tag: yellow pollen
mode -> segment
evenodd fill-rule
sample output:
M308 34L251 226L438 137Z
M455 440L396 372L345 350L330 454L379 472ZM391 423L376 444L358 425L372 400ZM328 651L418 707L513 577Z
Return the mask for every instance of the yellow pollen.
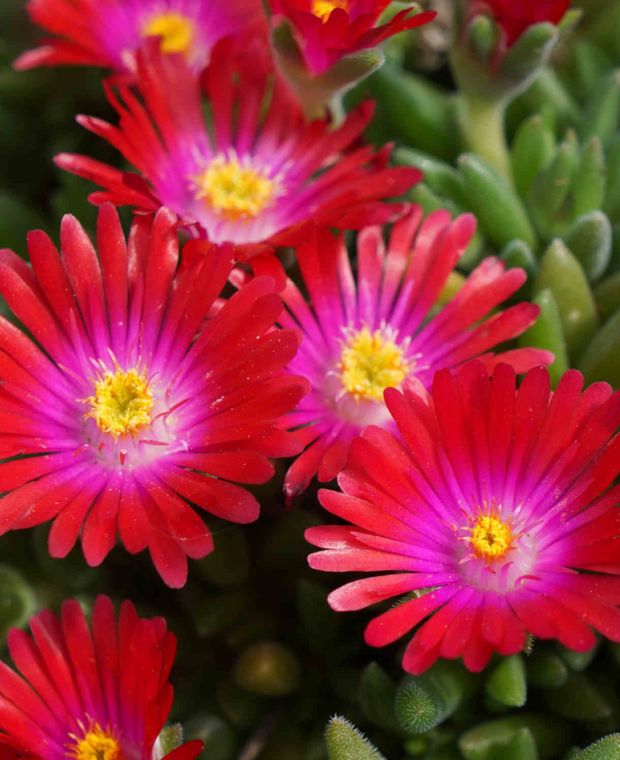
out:
M501 559L511 547L513 536L510 526L497 517L488 514L478 516L472 530L469 540L475 555L480 558L490 560Z
M193 22L184 15L174 12L165 12L154 15L143 27L143 36L161 36L161 50L165 53L187 53L191 46L194 34Z
M75 742L69 750L68 755L76 760L119 760L121 756L121 750L118 742L109 731L104 731L98 723L92 723L82 739L72 736Z
M113 373L108 371L96 382L94 395L84 400L91 405L91 411L84 416L95 419L100 430L116 437L137 432L151 423L150 413L153 406L153 397L144 372L133 369L126 371L120 369Z
M277 183L257 170L243 166L235 157L229 160L221 156L214 159L203 173L196 178L198 189L195 198L203 198L220 214L230 220L246 219L255 217L271 202L277 191Z
M345 390L357 399L382 401L385 387L398 387L408 373L409 369L402 350L379 329L372 333L365 327L350 337L342 352L339 368L342 384Z
M333 10L338 9L336 8L347 10L348 6L348 0L313 0L312 5L312 14L321 19L323 23L327 22Z

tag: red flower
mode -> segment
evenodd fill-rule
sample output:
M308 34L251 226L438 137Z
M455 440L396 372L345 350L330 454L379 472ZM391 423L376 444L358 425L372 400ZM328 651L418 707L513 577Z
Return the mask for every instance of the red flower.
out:
M493 16L505 35L507 46L512 45L528 27L541 22L548 22L556 24L561 20L570 4L570 0L472 0L470 4L470 16L482 13L487 13Z
M7 752L27 753L43 760L89 760L96 757L102 760L151 760L162 755L157 740L172 706L173 690L168 678L174 659L176 640L162 618L145 619L138 616L133 605L127 601L122 604L117 622L110 598L101 595L95 601L90 628L78 601L64 601L60 618L47 610L30 619L31 636L22 630L12 629L8 636L9 650L18 673L0 661L0 731L0 739L8 742ZM192 760L202 751L202 742L192 740L165 756L171 760Z
M379 17L392 0L272 0L271 5L276 20L288 19L292 25L307 68L314 74L321 74L345 55L361 50L374 47L396 33L414 28L430 22L435 16L435 12L423 12L411 16L412 9L408 8L398 12L387 24L375 26Z
M350 115L337 130L324 120L307 123L284 83L272 71L259 42L247 40L245 46L227 41L216 46L203 79L205 99L198 80L179 56L162 56L152 44L138 59L138 83L144 104L123 84L116 93L108 87L108 96L121 117L118 128L96 118L80 117L82 125L112 143L141 174L128 174L84 156L62 155L55 159L59 166L100 184L105 189L90 196L94 203L110 200L117 205L126 204L151 212L164 204L178 215L183 224L216 243L228 241L243 247L246 255L257 244L283 241L281 234L311 217L324 224L348 227L388 220L396 209L378 200L405 192L420 176L416 169L386 168L389 147L376 154L368 146L345 152L359 138L373 111L368 103ZM208 104L211 124L206 123L203 112Z
M490 378L483 364L475 360L456 371L440 370L435 376L431 394L416 378L405 382L403 391L386 389L385 401L398 427L399 437L370 425L352 445L348 467L338 478L343 493L322 490L319 500L326 509L349 524L309 528L306 539L323 550L309 557L311 567L329 572L371 572L371 577L346 584L328 596L335 610L357 610L397 596L412 594L374 619L366 629L366 643L383 647L415 629L404 655L404 669L420 674L438 658L462 658L469 669L481 670L494 652L507 656L523 650L528 632L541 639L557 639L570 650L587 651L595 645L594 629L616 642L620 641L620 485L613 484L620 471L620 395L604 383L595 383L582 392L583 378L576 370L567 371L552 394L547 369L531 369L517 390L513 368L500 363Z
M136 53L147 37L159 36L162 52L182 54L193 70L200 70L207 64L212 46L225 36L254 25L259 33L267 34L259 0L167 0L165 4L158 0L28 0L27 9L32 21L54 36L39 47L21 55L14 64L17 69L68 64L102 66L118 72L134 74Z
M293 409L307 388L307 381L282 370L296 352L299 338L294 331L273 329L282 307L270 277L258 277L225 302L219 298L232 268L232 254L202 241L187 242L180 265L176 225L165 208L154 219L138 217L126 245L115 210L108 204L99 212L98 255L75 217L65 217L61 227L61 256L47 235L37 230L27 237L32 269L10 250L0 252L0 293L34 339L0 317L0 459L0 484L0 534L53 520L48 544L53 557L65 557L80 536L87 563L98 566L116 543L117 535L131 554L148 548L156 568L169 586L181 587L187 578L187 558L199 559L213 550L213 537L195 508L241 524L258 518L259 502L242 485L266 482L274 473L268 457L292 455L299 450L297 436L280 427L281 415Z

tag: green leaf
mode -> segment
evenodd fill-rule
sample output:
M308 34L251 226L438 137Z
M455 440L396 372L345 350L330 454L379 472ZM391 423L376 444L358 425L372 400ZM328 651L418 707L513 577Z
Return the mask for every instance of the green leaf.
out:
M376 662L372 662L363 671L360 683L360 700L364 713L368 719L376 724L393 732L399 732L399 727L394 710L394 704L396 693L396 685L380 666Z
M502 658L498 664L490 671L486 679L485 688L488 695L502 704L507 706L520 707L525 704L527 696L527 686L524 662L521 655L518 654Z
M552 710L563 717L579 721L588 721L606 718L612 714L612 706L595 684L582 673L573 673L563 686L548 692L547 701Z
M573 186L573 199L572 212L573 218L577 219L587 213L601 208L605 197L607 168L602 146L598 137L593 137L587 144L583 150L579 165L577 169Z
M580 359L578 367L583 373L588 383L603 380L610 383L615 389L620 389L620 308L596 334L587 347Z
M567 666L559 656L543 646L536 646L533 652L526 660L526 668L528 684L538 687L545 688L556 688L563 685L567 681L569 674Z
M325 736L329 760L386 760L383 756L364 736L356 727L344 718L339 716L334 716L327 725Z
M553 134L539 114L535 115L524 121L517 132L511 151L511 164L516 188L521 197L526 197L537 175L550 164L555 152L555 139Z
M618 760L620 757L620 734L616 733L607 736L600 739L576 755L574 760Z
M580 263L586 275L591 282L598 280L604 273L608 266L611 258L612 244L612 229L610 221L602 211L592 211L578 219L564 239L567 246L574 254Z

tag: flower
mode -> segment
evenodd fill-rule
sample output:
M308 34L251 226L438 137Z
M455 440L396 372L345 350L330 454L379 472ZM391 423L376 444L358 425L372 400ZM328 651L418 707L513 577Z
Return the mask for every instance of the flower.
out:
M288 471L284 486L289 497L304 490L316 473L321 482L332 480L345 465L350 442L366 424L394 427L382 398L385 387L399 386L406 377L413 374L428 388L437 369L455 366L479 355L491 367L498 361L510 361L520 372L552 360L551 354L530 347L495 353L493 347L520 334L535 321L540 309L531 303L520 303L488 317L489 313L519 289L527 275L519 268L507 269L498 258L486 258L469 276L461 290L438 314L434 314L441 291L473 234L475 222L470 214L451 221L448 211L436 211L423 220L421 209L415 207L394 225L387 251L379 227L364 228L358 239L357 285L342 238L336 238L327 230L318 230L297 250L300 269L309 297L308 304L295 284L289 280L282 294L285 308L279 324L300 329L303 335L301 346L288 368L310 379L312 391L286 419L289 425L300 426L308 446Z
M416 13L412 7L401 10L387 23L376 26L379 17L392 0L272 0L271 5L276 22L288 19L293 26L295 36L307 67L314 75L323 73L344 56L362 50L374 47L397 33L424 25L435 18L436 13L431 11Z
M94 604L90 627L77 599L64 601L60 617L47 610L30 619L31 636L19 629L12 629L8 636L9 651L19 673L0 661L0 730L7 732L5 738L20 751L43 760L93 760L116 760L120 758L147 760L163 756L157 739L172 706L173 690L168 678L173 664L176 645L175 636L168 631L164 618L139 618L131 601L122 602L117 622L111 599L99 595ZM199 755L203 745L201 741L190 741L165 756L175 760L191 760Z
M385 167L389 150L375 155L368 146L343 155L343 151L357 139L370 118L372 109L367 103L333 131L325 120L307 124L286 86L273 73L259 42L249 39L245 45L228 40L217 45L203 79L214 130L210 132L205 123L199 83L179 56L163 56L152 46L138 57L139 84L145 107L122 85L117 96L110 90L108 95L122 118L118 128L97 119L81 117L79 123L114 144L142 175L129 175L83 156L62 154L55 159L59 166L101 184L105 190L91 195L93 203L109 200L116 204L129 204L143 210L153 210L163 204L175 212L185 225L193 225L215 243L227 241L243 247L247 256L255 244L283 241L276 235L311 217L329 225L357 226L366 218L385 220L394 215L394 207L376 202L381 198L402 193L421 176L417 170Z
M181 266L174 217L163 208L152 223L146 216L136 219L127 246L114 208L103 206L98 221L98 256L76 218L65 216L61 228L61 257L46 234L36 230L27 237L32 270L11 251L0 252L0 292L33 339L0 317L0 458L0 478L5 495L0 500L0 533L54 520L49 537L50 555L63 558L75 546L79 531L87 564L99 565L114 546L117 535L131 554L148 548L156 568L168 586L182 587L187 577L187 557L202 558L214 548L211 533L187 502L225 519L243 524L257 519L259 507L255 497L237 483L263 483L273 475L268 456L287 456L299 450L295 437L279 426L280 416L294 407L306 390L306 381L281 370L295 354L299 338L293 331L272 329L282 306L269 277L259 278L224 303L217 300L231 270L231 252L197 240L186 244Z
M261 23L262 17L261 4L255 0L165 0L45 0L29 0L27 8L32 21L55 36L39 47L22 54L13 65L18 69L28 69L39 66L78 64L100 66L124 73L134 74L136 65L136 53L146 38L155 36L160 38L159 46L163 52L181 54L193 70L202 69L208 61L211 50L217 41L227 35Z
M470 670L482 670L493 652L508 656L523 649L527 633L542 639L557 639L571 650L586 651L595 644L594 628L614 641L620 641L620 532L619 487L612 484L620 469L620 396L604 383L595 383L582 392L583 377L573 369L563 375L554 394L550 392L549 374L543 367L530 370L517 390L514 368L500 363L489 376L485 365L474 360L454 372L438 371L430 394L416 377L406 381L403 390L386 389L385 401L401 436L370 425L352 445L348 468L338 479L342 492L322 491L321 504L349 524L310 528L305 535L309 542L324 549L308 558L312 567L323 571L370 571L374 576L346 584L328 596L334 610L354 610L413 591L411 597L379 615L366 628L365 640L372 646L387 645L415 628L402 660L406 671L420 674L438 658L462 658Z
M532 25L543 22L558 24L566 12L570 4L570 0L527 0L519 2L512 0L470 0L470 15L472 16L482 13L488 13L495 19L505 37L506 44L510 46Z

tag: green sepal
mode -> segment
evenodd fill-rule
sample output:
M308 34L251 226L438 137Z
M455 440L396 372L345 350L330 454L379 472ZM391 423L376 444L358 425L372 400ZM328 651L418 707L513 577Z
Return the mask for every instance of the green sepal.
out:
M400 729L394 710L394 704L397 686L377 662L372 662L363 670L360 682L360 700L363 712L367 718L377 725L390 731L398 733Z
M532 248L536 248L536 237L522 202L510 184L494 169L474 154L463 154L458 161L464 179L465 193L471 207L478 218L482 231L499 249L515 238L520 238Z
M620 733L615 733L602 738L575 755L573 760L617 760L620 756Z
M583 215L602 207L605 198L606 186L606 163L602 146L598 137L593 137L584 147L578 167L576 171L572 191L572 219L577 219Z
M580 263L586 275L591 282L597 281L605 272L610 262L612 247L612 229L610 221L602 211L593 211L579 218L575 224L565 237L564 241Z
M582 721L598 720L610 716L612 712L612 707L610 703L597 687L588 677L581 673L573 673L564 685L547 693L547 702L552 710L563 717L573 720Z
M616 389L620 389L620 308L609 319L596 334L587 347L580 359L578 367L583 373L588 383L603 380L610 383Z
M467 31L468 40L477 60L489 64L493 53L500 39L500 33L497 24L487 15L482 14L474 17L468 26Z
M503 705L515 707L521 707L525 704L527 697L527 685L524 661L521 655L516 654L501 659L489 672L485 681L485 690L488 695Z
M274 28L271 39L277 65L294 92L308 119L322 118L330 107L335 107L338 111L340 100L346 92L375 71L384 63L384 56L380 48L372 48L354 52L343 57L321 74L313 74L307 68L289 22L284 20Z
M384 756L376 749L356 727L344 718L339 716L334 716L328 723L325 734L326 743L329 760L385 760Z
M509 49L502 63L502 75L513 82L513 87L521 91L526 88L549 58L550 53L559 38L559 33L557 27L547 22L533 24L526 29Z
M533 652L526 660L526 669L528 684L536 687L547 688L556 688L566 683L569 675L569 671L566 665L558 655L544 646L536 646Z
M584 113L580 132L583 139L588 139L593 136L598 136L604 144L607 144L616 133L620 116L620 71L615 71L602 81L602 83L595 93L589 106Z
M537 175L550 164L555 153L555 139L553 133L545 123L543 118L538 114L524 121L517 132L511 150L511 164L514 181L517 191L524 199L530 190Z
M183 728L179 723L163 728L159 735L159 739L162 755L165 755L171 752L183 743Z
M576 258L561 240L557 239L547 249L540 262L540 267L533 286L534 294L548 288L552 292L557 304L569 357L577 357L591 339L598 327L598 319L592 292L582 267Z

